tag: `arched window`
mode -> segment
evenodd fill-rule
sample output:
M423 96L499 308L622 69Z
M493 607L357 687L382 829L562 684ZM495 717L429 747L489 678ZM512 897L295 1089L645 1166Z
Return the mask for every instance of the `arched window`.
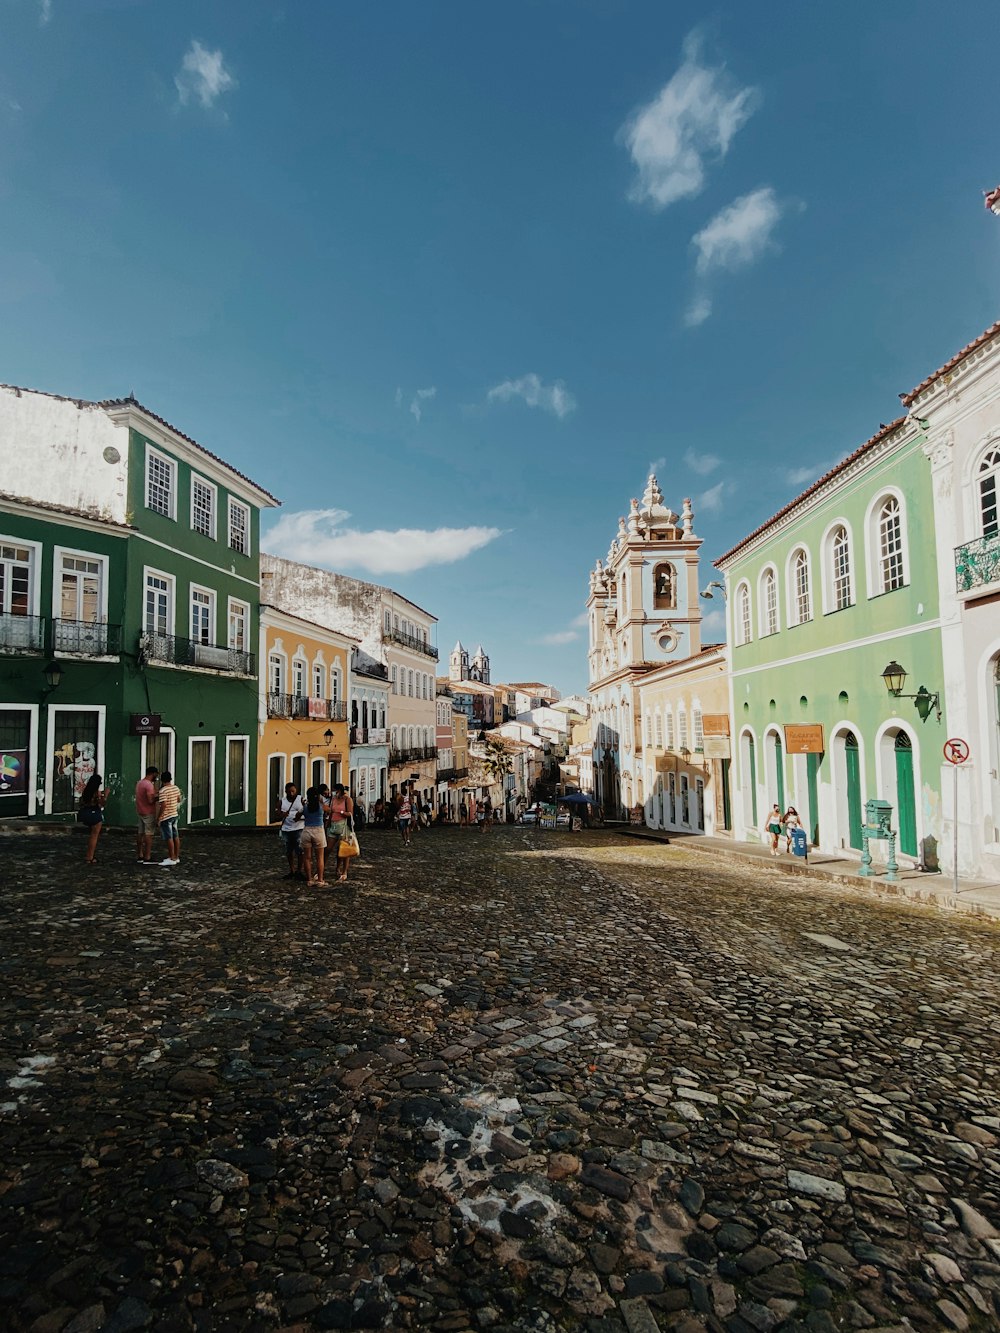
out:
M694 707L692 713L694 749L699 752L704 750L704 739L703 716L702 710L698 707Z
M799 548L793 555L791 570L791 590L790 597L791 611L795 624L804 624L812 619L810 573L808 552L803 548Z
M998 486L1000 486L1000 447L994 445L985 454L977 470L977 483L979 507L979 517L983 537L990 538L1000 536L1000 517L998 517Z
M413 697L414 693L414 674L412 670L407 670L407 693L408 697Z
M745 583L740 585L737 592L736 609L736 623L737 641L740 646L751 642L751 623L750 590Z
M314 663L312 673L312 697L319 699L324 698L324 679L325 673L322 663Z
M775 634L778 630L777 592L777 582L773 568L767 568L761 576L760 591L760 631L762 636Z
M331 700L335 702L339 701L341 697L341 670L338 665L334 665L331 669L330 677L331 685Z
M888 496L880 506L877 522L877 591L884 593L903 586L905 578L904 569L902 525L899 500L894 496Z
M653 604L655 609L673 609L676 605L675 573L673 566L667 562L657 566L654 570L654 595Z
M850 538L846 527L842 524L834 528L829 539L831 610L843 609L852 605L852 588Z
M295 657L292 662L292 693L297 700L305 697L306 691L305 685L307 664L303 658Z

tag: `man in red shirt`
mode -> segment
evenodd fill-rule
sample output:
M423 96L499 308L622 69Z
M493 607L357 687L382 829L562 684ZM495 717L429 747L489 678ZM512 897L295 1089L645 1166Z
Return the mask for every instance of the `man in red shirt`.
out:
M137 863L149 862L151 855L152 841L157 829L156 815L157 809L157 793L155 782L159 770L154 766L148 766L145 775L135 786L135 806L137 818L137 828L136 857Z

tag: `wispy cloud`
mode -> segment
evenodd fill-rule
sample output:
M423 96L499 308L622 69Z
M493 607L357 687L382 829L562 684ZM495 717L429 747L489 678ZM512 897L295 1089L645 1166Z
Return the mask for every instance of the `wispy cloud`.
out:
M695 503L695 510L716 513L720 511L728 483L723 480L699 496Z
M208 51L196 40L192 40L191 46L183 58L180 70L174 78L181 106L194 101L209 110L221 95L238 87L237 81L225 64L221 50Z
M487 402L506 402L519 397L530 407L537 407L562 419L577 408L576 399L560 379L546 386L537 374L529 373L516 380L508 380L491 388L487 394Z
M50 22L52 15L52 0L40 0L39 20L40 26L46 26Z
M571 642L577 640L580 636L579 631L572 629L554 632L541 636L540 642L547 645L559 645Z
M409 406L409 412L413 415L417 422L420 422L422 415L422 406L424 402L432 399L436 396L437 390L436 386L432 386L425 388L418 388Z
M814 465L804 466L787 471L785 475L787 480L792 486L797 487L815 480L830 468L832 464L823 463Z
M701 624L701 633L703 642L707 637L709 642L722 640L726 638L725 612L716 608L703 614Z
M753 265L768 252L778 249L772 235L778 223L790 207L778 199L772 187L763 186L739 198L718 212L691 240L696 253L695 268L698 285L684 317L685 324L689 327L700 325L711 315L713 306L709 289L712 279L720 273L737 271Z
M718 457L708 453L697 454L692 448L688 448L684 455L684 461L689 468L699 475L709 475L720 466L721 461Z
M649 202L658 210L676 201L698 195L705 186L707 160L724 158L734 137L760 104L758 89L738 86L722 65L711 66L702 60L701 38L696 30L685 39L682 64L653 100L640 108L619 132L638 171L628 195L634 202Z
M650 462L647 471L647 477L649 473L657 474L665 468L666 464L666 457L663 456Z
M589 614L587 611L583 611L570 622L573 627L586 627L589 621Z
M283 557L337 570L360 569L375 575L397 574L461 560L501 536L502 530L494 527L440 528L432 530L408 529L363 531L346 525L351 516L348 511L337 509L317 509L284 514L266 536L268 548Z

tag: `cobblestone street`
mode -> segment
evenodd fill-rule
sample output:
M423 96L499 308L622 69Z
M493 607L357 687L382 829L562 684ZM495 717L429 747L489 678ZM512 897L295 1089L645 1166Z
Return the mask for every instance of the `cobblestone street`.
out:
M368 831L349 886L321 891L288 884L275 836L186 837L180 867L134 867L131 839L109 834L92 869L77 837L4 837L0 1157L0 1325L39 1333L257 1329L611 1330L983 1329L1000 1327L1000 924L869 897L850 888L601 834L501 828L423 832L407 850L393 833Z

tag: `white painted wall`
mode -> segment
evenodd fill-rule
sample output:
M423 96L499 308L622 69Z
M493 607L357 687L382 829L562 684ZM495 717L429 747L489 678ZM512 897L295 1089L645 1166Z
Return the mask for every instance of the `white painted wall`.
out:
M16 498L70 508L92 517L123 523L127 521L128 430L113 424L104 409L94 403L83 403L34 391L5 387L0 388L0 492ZM116 451L117 461L107 461L105 450Z

